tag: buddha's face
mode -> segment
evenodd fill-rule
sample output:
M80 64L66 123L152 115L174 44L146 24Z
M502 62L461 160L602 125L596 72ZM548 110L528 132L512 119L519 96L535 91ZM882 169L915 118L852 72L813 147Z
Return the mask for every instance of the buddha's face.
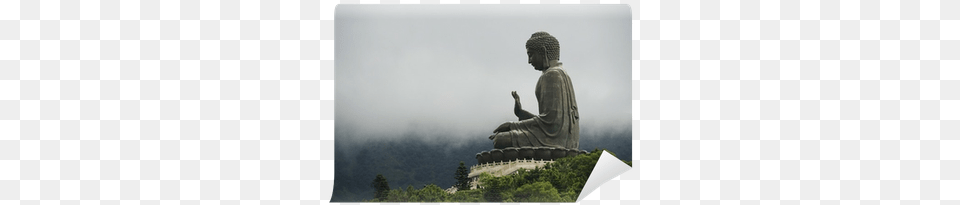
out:
M532 65L536 70L544 70L546 66L546 60L545 55L539 52L528 50L527 51L528 59L528 63Z

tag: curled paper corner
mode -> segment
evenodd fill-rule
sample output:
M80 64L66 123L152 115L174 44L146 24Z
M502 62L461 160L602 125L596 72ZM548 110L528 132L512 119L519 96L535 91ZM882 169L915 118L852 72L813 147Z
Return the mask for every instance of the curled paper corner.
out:
M598 160L596 165L592 171L576 201L579 202L594 191L601 185L622 174L632 168L632 167L628 165L616 157L604 150Z

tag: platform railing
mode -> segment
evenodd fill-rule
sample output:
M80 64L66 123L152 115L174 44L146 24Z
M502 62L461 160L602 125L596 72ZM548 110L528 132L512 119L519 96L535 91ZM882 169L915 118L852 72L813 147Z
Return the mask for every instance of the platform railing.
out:
M554 159L516 159L518 160L508 161L503 161L489 162L487 163L474 165L470 167L471 170L488 167L493 166L507 165L513 163L529 163L542 162L551 163L555 161Z

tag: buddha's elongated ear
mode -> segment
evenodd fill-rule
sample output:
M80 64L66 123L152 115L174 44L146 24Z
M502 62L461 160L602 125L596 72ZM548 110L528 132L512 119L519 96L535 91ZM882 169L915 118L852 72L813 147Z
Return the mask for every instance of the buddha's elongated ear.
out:
M544 52L543 51L544 65L543 64L545 70L546 69L550 68L550 59L548 54L547 53L546 47L545 45L541 45L542 48Z

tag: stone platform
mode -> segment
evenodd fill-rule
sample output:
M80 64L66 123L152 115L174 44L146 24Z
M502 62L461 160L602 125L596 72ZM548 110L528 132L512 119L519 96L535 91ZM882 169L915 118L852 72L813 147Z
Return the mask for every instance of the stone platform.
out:
M493 176L502 176L516 173L520 169L531 170L545 165L551 163L556 159L569 156L575 156L581 154L587 154L588 152L583 150L559 148L530 147L516 148L496 149L475 154L478 164L471 167L468 176L471 180L471 189L477 188L478 184L478 176L483 173L488 173Z
M505 162L498 162L490 163L479 165L472 166L470 169L469 178L474 178L478 176L482 173L488 173L494 176L502 176L515 173L519 169L521 168L530 170L548 164L554 161L541 160L521 159L513 161Z
M488 173L493 176L497 177L516 173L520 169L532 170L538 167L541 167L554 161L551 160L518 159L520 160L499 162L495 162L477 165L471 167L468 176L471 182L471 189L476 189L478 185L479 175L483 173Z

